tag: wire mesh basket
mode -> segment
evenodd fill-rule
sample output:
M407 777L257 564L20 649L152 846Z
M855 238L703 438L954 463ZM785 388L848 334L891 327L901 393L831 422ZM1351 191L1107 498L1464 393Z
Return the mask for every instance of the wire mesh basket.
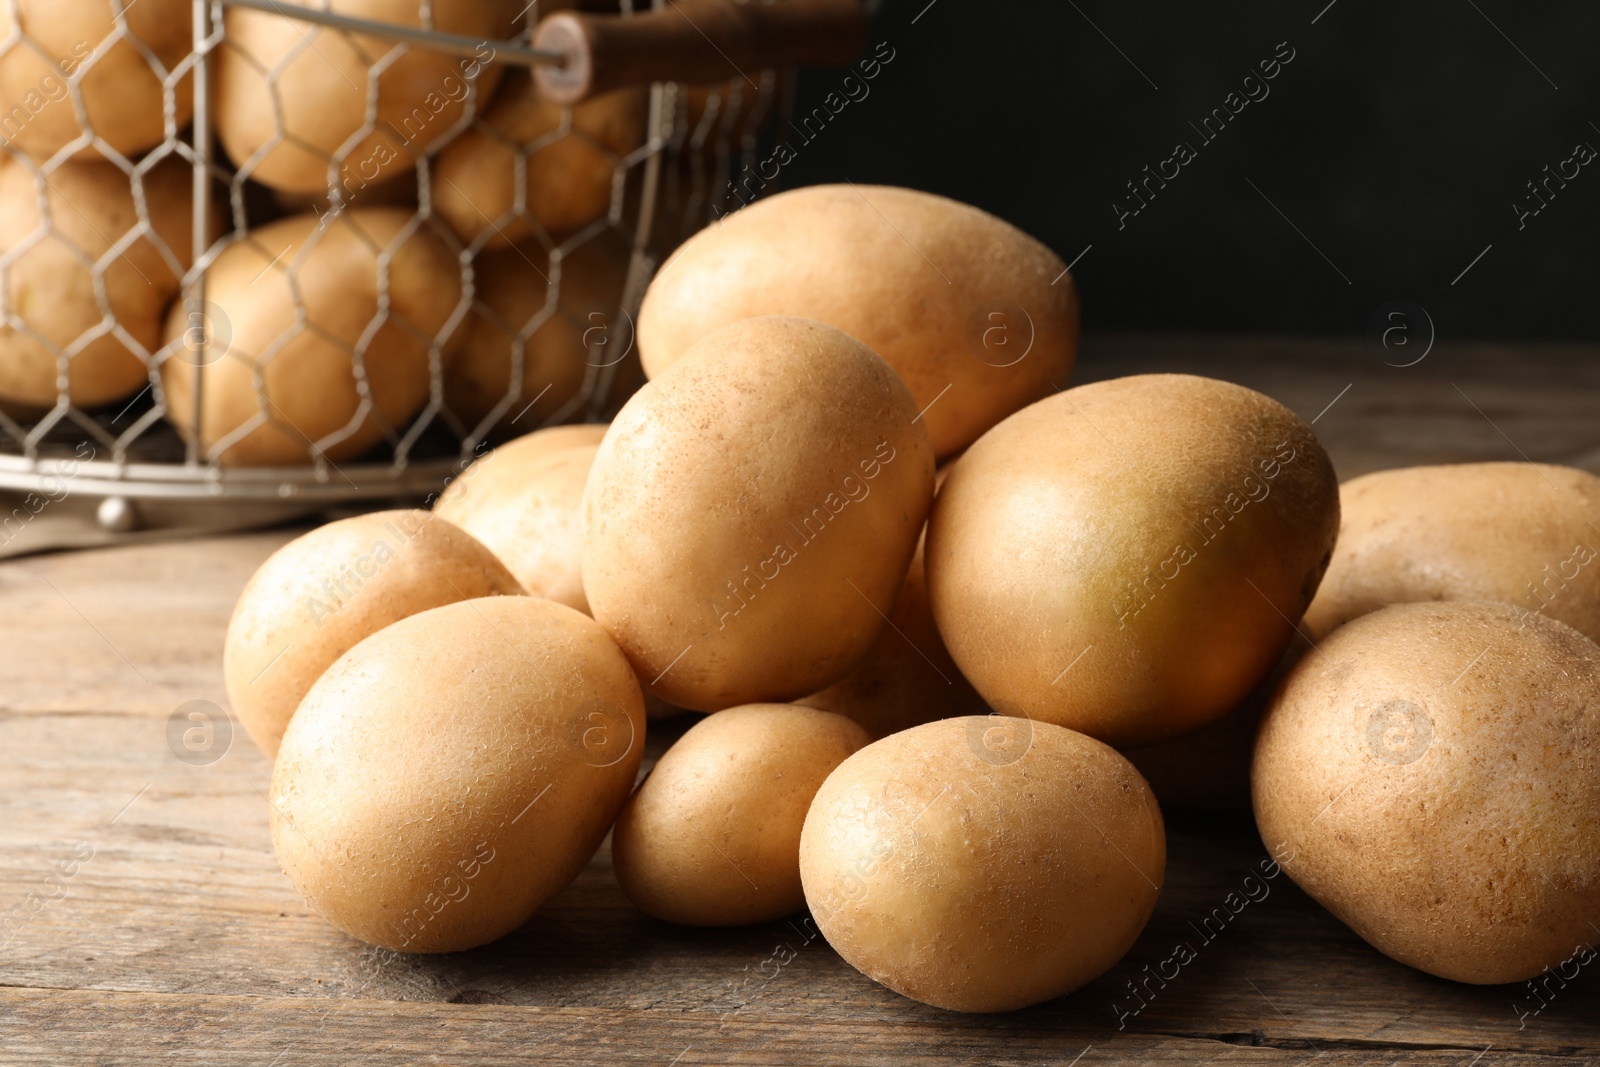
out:
M712 56L702 56L699 85L663 80L662 62L632 63L650 79L630 82L613 55L539 46L550 13L506 0L318 0L317 7L265 0L0 0L0 120L0 486L1 490L107 498L99 517L106 526L152 525L161 509L228 506L264 514L425 496L493 440L555 423L601 419L643 380L632 342L633 315L661 255L728 206L730 171L753 160L763 124L786 96L777 65L705 79ZM667 12L664 0L641 12L600 2L590 39ZM785 50L746 40L743 59ZM597 0L546 0L545 8L595 7ZM569 74L585 81L579 90L550 88Z

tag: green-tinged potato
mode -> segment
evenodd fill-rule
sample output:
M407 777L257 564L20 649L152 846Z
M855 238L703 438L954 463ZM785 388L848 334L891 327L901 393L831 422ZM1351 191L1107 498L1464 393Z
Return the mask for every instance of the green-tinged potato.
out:
M8 102L0 117L0 140L37 160L47 160L71 143L86 136L73 158L105 158L106 151L131 159L166 138L164 81L190 54L193 47L192 4L186 0L138 0L113 4L103 0L19 0L0 5L0 39L8 42L0 57L0 99ZM186 70L171 88L175 135L189 123L193 108L193 76ZM81 101L88 125L81 123L74 96ZM79 76L76 95L67 80Z
M430 396L430 360L448 363L447 327L462 295L458 266L440 239L428 229L411 227L413 212L398 208L355 209L327 218L301 215L269 224L222 251L208 272L206 322L211 342L202 355L188 342L192 328L186 307L176 305L167 319L168 355L161 367L168 418L187 436L193 434L193 396L199 363L205 363L199 439L203 449L226 465L305 465L318 455L334 462L360 455L391 434L399 436Z
M589 613L582 582L583 493L599 445L580 445L546 454L530 464L496 462L497 454L478 461L485 469L468 481L459 480L453 484L466 490L452 495L448 490L435 507L436 514L456 524L490 548L528 592Z
M1418 467L1378 472L1353 479L1341 487L1342 520L1338 543L1325 577L1304 618L1312 639L1318 639L1350 620L1390 604L1447 600L1501 601L1562 621L1594 640L1600 640L1600 477L1569 467L1528 463L1480 463Z
M399 621L364 640L333 665L313 687L290 724L273 771L270 826L279 863L310 905L335 927L368 943L406 952L452 952L481 945L514 930L575 877L592 857L627 797L639 767L645 727L639 687L622 654L593 620L560 604L532 597L492 597L444 605Z
M822 933L845 959L871 978L908 997L956 1011L991 1012L1017 1009L1069 993L1111 968L1135 941L1155 906L1164 874L1166 851L1163 820L1152 792L1131 764L1103 743L1061 727L1005 716L966 716L924 724L875 742L846 760L822 785L805 820L799 858L806 901Z
M913 400L892 369L863 345L821 322L769 316L737 322L709 336L625 404L600 447L586 493L582 582L592 611L657 695L677 706L708 712L746 703L792 700L837 682L868 652L909 565L933 492L933 455Z
M331 522L289 542L260 566L239 597L229 625L224 648L224 678L232 708L258 746L271 758L277 753L283 733L304 696L330 665L359 641L401 619L435 607L467 599L524 592L512 575L488 549L451 523L425 511L401 510L374 513Z
M460 125L471 107L480 113L500 78L491 42L514 36L518 4L508 0L436 0L421 6L414 0L340 0L331 6L338 14L420 29L424 10L432 17L429 28L482 41L472 56L456 57L437 50L312 25L273 13L231 8L224 17L225 32L215 62L216 90L214 117L219 138L241 173L275 189L310 194L336 187L346 204L360 204L363 191L411 170L428 149ZM375 94L376 125L368 124L368 109Z
M57 404L60 379L58 351L68 354L67 381L70 400L77 407L96 407L129 398L150 382L150 363L161 346L163 315L180 288L180 276L192 261L192 206L190 169L174 161L164 161L141 175L145 211L141 217L130 176L109 162L68 162L43 176L23 161L0 161L0 252L15 256L4 271L11 320L0 327L0 404L21 414L36 414ZM49 234L35 241L41 226L41 196L48 209ZM91 264L102 266L103 300ZM137 238L128 236L147 222L148 226ZM114 333L105 325L113 319L120 329Z
M755 704L726 710L695 723L662 757L622 810L613 833L612 854L618 880L630 900L648 914L671 922L707 926L738 925L776 920L805 908L798 861L801 830L814 795L832 770L870 740L860 726L840 715L786 704Z
M690 239L651 282L640 314L639 339L645 370L656 377L707 334L732 321L758 315L796 315L817 319L856 337L884 358L904 378L924 416L935 452L942 458L958 452L1006 416L1064 384L1075 358L1078 327L1077 297L1063 263L1047 247L1008 224L976 208L930 194L890 187L824 184L783 193L740 210Z
M478 123L440 153L435 169L434 208L466 244L499 249L542 232L546 234L570 234L606 216L611 211L617 179L623 174L622 159L644 143L648 106L648 91L637 86L595 96L568 110L544 100L526 72L515 72Z
M465 324L460 353L454 358L445 378L445 404L471 430L494 414L493 433L500 434L539 425L543 420L570 417L586 385L593 394L604 371L626 357L631 346L632 324L620 313L629 255L621 241L603 236L555 258L559 271L536 243L479 255L475 262L475 302ZM519 390L513 391L514 362L520 346L523 364ZM555 308L548 307L549 285L554 282L559 293Z
M1383 954L1437 976L1480 985L1522 981L1592 951L1600 904L1600 648L1566 624L1501 603L1449 602L1388 606L1336 630L1292 670L1262 724L1253 767L1253 796L1258 826L1275 859L1297 884Z
M988 432L951 468L930 521L926 553L929 589L936 622L955 661L991 708L1077 729L1125 749L1153 744L1202 727L1236 706L1281 656L1328 563L1338 526L1339 500L1333 468L1308 426L1285 407L1257 392L1221 381L1184 375L1142 375L1081 386L1032 405Z

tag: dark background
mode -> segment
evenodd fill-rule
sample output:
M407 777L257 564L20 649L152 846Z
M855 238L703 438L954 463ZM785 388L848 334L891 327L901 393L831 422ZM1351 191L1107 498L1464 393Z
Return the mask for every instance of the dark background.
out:
M896 57L783 171L786 186L845 180L913 186L974 203L1035 234L1069 262L1092 245L1074 267L1087 330L1204 331L1330 335L1363 334L1379 306L1404 299L1427 309L1440 339L1594 339L1600 335L1600 158L1587 166L1519 232L1512 202L1530 199L1524 186L1586 142L1600 150L1600 3L1513 3L1508 0L1335 0L1196 4L1135 0L1052 0L1048 3L888 0L874 15L870 47L888 41ZM1209 146L1191 129L1284 40L1297 52L1259 103L1250 103ZM1167 156L1181 139L1200 154L1119 232L1113 201L1128 199L1125 183ZM809 112L846 72L811 70L801 76L796 111ZM1452 282L1490 244L1491 248L1454 286Z

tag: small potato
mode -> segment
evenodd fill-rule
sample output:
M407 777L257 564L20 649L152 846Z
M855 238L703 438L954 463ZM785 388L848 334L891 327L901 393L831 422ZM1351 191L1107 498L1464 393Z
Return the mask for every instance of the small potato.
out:
M447 491L435 507L435 514L458 525L490 549L530 594L551 599L588 614L589 609L582 585L583 493L599 445L578 445L546 454L532 463L496 462L498 453L477 461L484 468L469 481L459 480L451 487L464 487L454 495Z
M1061 727L1003 716L967 716L924 724L873 743L842 763L820 788L805 821L799 856L806 901L829 944L862 973L906 996L947 1009L970 1012L1012 1011L1069 993L1106 971L1129 950L1153 911L1164 875L1166 848L1163 822L1154 797L1134 767L1106 745Z
M792 700L838 681L869 651L910 562L933 491L933 454L909 392L888 366L863 345L827 325L797 318L745 319L713 334L624 405L599 449L585 496L583 586L593 612L658 696L675 705L707 712L752 702Z
M1001 220L965 204L913 190L874 186L822 185L785 192L741 209L688 240L651 282L641 309L638 334L645 371L656 377L707 334L737 319L765 315L798 315L820 320L860 340L884 358L908 384L940 459L954 455L1007 415L1063 385L1074 362L1078 331L1078 302L1064 264L1047 247Z
M795 705L755 704L726 710L694 724L663 756L624 807L614 830L612 852L617 878L628 898L649 915L672 922L705 926L731 926L775 920L804 909L798 859L802 826L816 790L836 767L870 740L860 726L841 716Z
M480 113L502 75L490 43L511 36L520 4L507 0L434 0L423 6L415 0L340 0L339 14L420 29L427 14L433 30L467 36L482 42L471 56L455 57L436 50L311 25L273 13L232 8L224 16L225 33L215 59L215 121L219 138L241 173L274 189L315 194L336 187L345 203L361 204L364 191L410 171L427 151L462 123L470 105ZM376 123L367 121L375 98Z
M1254 806L1262 838L1291 879L1378 950L1410 966L1459 982L1494 984L1529 979L1594 944L1600 899L1600 648L1565 624L1500 603L1451 602L1390 606L1337 629L1293 669L1263 722L1252 771Z
M232 708L260 749L270 757L276 756L283 733L305 694L332 663L362 639L399 620L428 609L466 599L524 593L511 573L487 548L449 522L422 510L382 511L328 523L288 543L260 566L241 594L230 621L224 647L224 677Z
M630 256L621 241L602 236L555 258L560 270L535 243L479 255L474 264L476 294L459 349L445 377L445 405L472 430L492 415L496 416L491 431L510 432L534 426L547 419L570 417L586 384L594 393L602 371L626 358L632 342L631 322L620 312ZM513 397L512 382L519 339L521 343L522 371L520 388ZM558 299L554 309L548 307L549 285L557 285Z
M1389 604L1447 600L1503 601L1569 624L1593 640L1600 640L1600 478L1584 471L1556 465L1508 462L1429 466L1383 471L1356 478L1341 486L1342 520L1338 543L1321 586L1304 619L1311 638L1318 639L1350 620Z
M105 158L104 148L131 160L166 136L164 82L191 54L193 47L192 3L187 0L138 0L114 4L103 0L20 0L0 5L0 39L9 43L0 54L0 99L9 102L0 114L0 139L36 160L47 160L81 136L85 142L73 152L76 159ZM174 132L181 135L193 112L193 78L187 71L173 82ZM80 97L88 126L82 125L73 99ZM75 75L80 77L76 95L67 80Z
M414 212L397 208L353 209L331 217L297 216L271 223L223 250L208 273L204 385L199 437L202 447L222 464L244 466L305 465L319 455L335 462L361 455L393 432L397 437L430 396L430 361L447 364L458 334L447 329L461 298L460 272L452 256L432 230L409 228ZM192 326L187 309L179 303L167 318L168 354L161 367L168 418L187 436L193 433L193 398L201 355L186 343Z
M526 72L514 72L480 121L440 153L435 167L434 208L466 244L489 249L502 248L537 234L570 234L602 218L611 210L616 179L622 173L621 160L645 142L648 92L640 86L602 94L578 104L569 111L542 98ZM519 153L527 156L522 168L517 167ZM523 188L516 187L521 173Z
M593 620L551 601L528 597L490 597L441 606L402 620L363 640L329 669L308 694L286 733L271 784L271 829L279 863L310 905L338 929L371 944L406 952L454 952L484 944L518 927L576 876L594 854L627 797L639 767L645 728L640 689L625 659Z
M58 350L70 353L67 376L70 399L76 407L95 407L129 398L150 382L150 362L161 347L163 315L180 288L180 276L192 261L191 171L175 161L164 161L143 174L141 182L146 210L141 218L130 176L111 163L67 162L44 176L22 161L0 161L0 252L14 256L3 276L12 320L0 328L0 403L20 413L40 413L58 400ZM93 264L102 266L104 300L97 292ZM50 235L34 239L47 220ZM115 333L105 327L112 319L120 329ZM147 221L149 228L130 238ZM41 218L41 200L49 213Z
M992 708L1077 729L1124 749L1158 743L1211 723L1236 706L1281 656L1329 561L1338 525L1338 489L1331 463L1308 426L1280 403L1238 385L1187 375L1139 375L1077 387L1026 408L987 433L952 466L930 520L926 551L928 582L935 619L955 662Z

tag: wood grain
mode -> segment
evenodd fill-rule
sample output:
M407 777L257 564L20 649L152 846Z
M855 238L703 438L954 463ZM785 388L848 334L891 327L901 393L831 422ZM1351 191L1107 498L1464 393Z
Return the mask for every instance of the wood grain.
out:
M619 893L605 848L573 884L519 932L481 950L439 957L405 957L365 947L333 931L308 909L276 867L267 830L268 764L240 731L222 757L204 766L181 761L169 746L168 718L183 702L200 699L222 704L220 641L236 594L257 564L295 531L283 531L23 559L0 564L0 1063L22 1064L191 1062L229 1064L368 1063L1093 1064L1131 1063L1564 1064L1600 1061L1600 976L1586 970L1539 1005L1523 987L1468 988L1419 974L1377 954L1283 878L1259 878L1264 852L1248 820L1169 813L1171 863L1160 907L1140 942L1110 973L1073 996L1005 1017L956 1016L903 999L854 972L803 919L723 932L676 928L641 915ZM1104 339L1085 354L1084 379L1119 371L1188 370L1237 379L1275 395L1311 418L1349 383L1352 388L1317 421L1344 476L1377 466L1445 458L1600 460L1600 367L1591 350L1536 349L1497 371L1493 352L1440 350L1399 378L1360 346L1259 341ZM684 725L653 725L646 754L659 754ZM1181 941L1197 956L1179 969L1166 962Z

